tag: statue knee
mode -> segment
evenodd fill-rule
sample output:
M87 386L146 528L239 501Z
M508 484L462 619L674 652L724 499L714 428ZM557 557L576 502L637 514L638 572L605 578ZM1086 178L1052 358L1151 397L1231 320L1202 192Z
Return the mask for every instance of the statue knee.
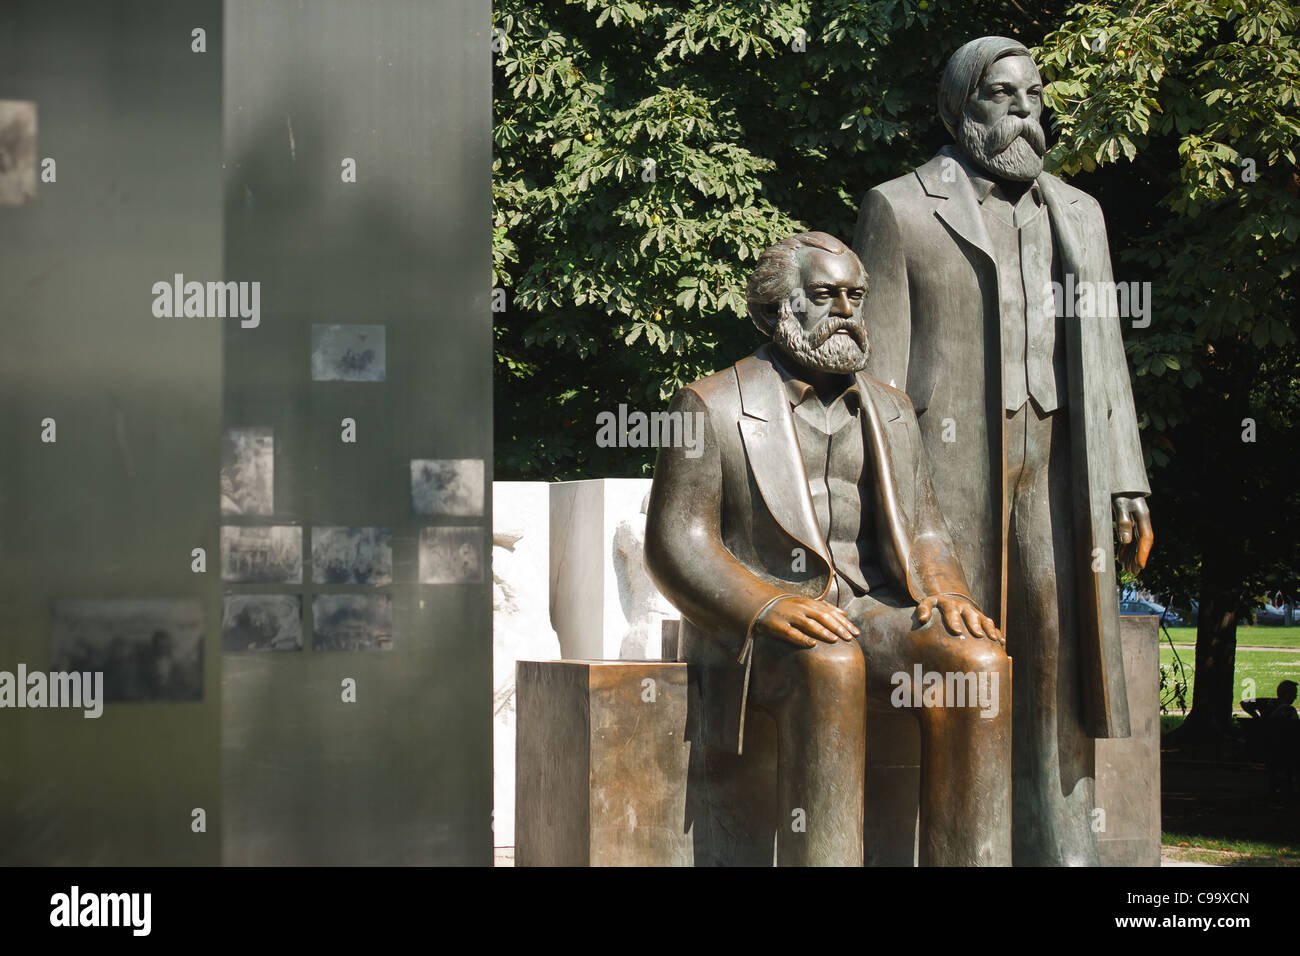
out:
M855 642L818 643L814 646L793 652L790 661L796 681L811 689L839 686L861 686L865 680L865 664L862 653Z
M1004 648L990 640L968 636L959 637L950 633L937 615L924 625L914 630L913 637L923 662L928 667L946 671L999 673L1006 676L1010 670L1009 659Z
M1009 659L1003 647L991 641L982 639L967 638L957 642L958 647L955 651L955 669L970 672L998 673L1004 675L1009 672Z

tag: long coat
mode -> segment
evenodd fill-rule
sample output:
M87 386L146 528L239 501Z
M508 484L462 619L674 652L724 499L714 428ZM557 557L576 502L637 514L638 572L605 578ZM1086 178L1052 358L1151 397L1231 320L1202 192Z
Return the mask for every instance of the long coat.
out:
M872 346L869 374L904 389L913 401L933 471L936 494L977 603L1002 626L1006 617L1008 504L1005 492L1005 417L1002 400L999 289L996 258L970 181L947 147L918 170L871 189L862 205L853 245L869 273L869 289L864 308ZM1149 494L1115 300L1112 292L1090 316L1065 318L1067 384L1065 394L1071 437L1071 485L1076 551L1074 581L1079 597L1084 726L1095 738L1130 735L1119 629L1111 496ZM1037 179L1050 215L1055 250L1065 291L1113 281L1104 222L1098 202L1046 172Z
M786 392L767 345L735 365L680 390L670 406L670 413L700 414L704 427L702 452L693 459L682 447L660 449L648 510L645 547L648 567L660 590L683 614L683 645L692 647L683 658L719 665L712 670L728 672L721 683L736 700L709 702L728 714L711 743L741 748L749 650L755 619L773 599L788 595L824 598L832 581L831 556L819 528ZM864 446L871 500L862 503L874 513L877 551L895 604L913 604L936 593L971 596L936 504L915 415L906 394L860 373Z

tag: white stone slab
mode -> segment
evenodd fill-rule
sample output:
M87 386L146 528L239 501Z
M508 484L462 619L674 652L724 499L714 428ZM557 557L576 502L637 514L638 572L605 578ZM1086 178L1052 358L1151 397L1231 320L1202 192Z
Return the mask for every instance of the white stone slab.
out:
M549 619L549 482L493 482L493 538L492 561L493 585L494 785L494 845L507 848L514 845L515 795L516 662L520 660L548 660L560 658L560 646Z
M644 507L652 483L648 479L600 479L554 483L550 490L551 536L551 615L565 659L661 659L661 621L680 616L655 587L646 568L644 556L645 518Z

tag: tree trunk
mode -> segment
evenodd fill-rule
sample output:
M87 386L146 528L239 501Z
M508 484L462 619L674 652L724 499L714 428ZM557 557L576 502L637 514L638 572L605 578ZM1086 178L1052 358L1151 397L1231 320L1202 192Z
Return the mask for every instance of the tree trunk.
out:
M1220 553L1216 558L1206 560L1202 568L1199 599L1200 605L1196 639L1192 706L1184 723L1167 737L1167 745L1183 748L1219 747L1235 739L1231 716L1237 693L1235 677L1236 625L1241 586L1232 570L1234 563L1231 556Z

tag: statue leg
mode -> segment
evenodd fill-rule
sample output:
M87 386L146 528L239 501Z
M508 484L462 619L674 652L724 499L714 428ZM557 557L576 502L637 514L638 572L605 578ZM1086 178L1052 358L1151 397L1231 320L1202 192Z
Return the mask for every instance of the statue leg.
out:
M867 668L868 694L914 712L921 728L921 790L919 863L924 866L1011 865L1011 796L1012 712L1011 661L1001 647L988 640L952 636L937 617L918 627L911 607L869 606L869 598L859 598L849 606L850 617L859 625Z
M1070 439L1067 411L1040 414L1031 402L1007 419L1007 441L1010 518L1008 550L1008 608L1005 626L1009 652L1016 661L1016 684L1013 704L1015 731L1013 747L1014 854L1016 865L1099 865L1092 823L1095 798L1095 745L1082 724L1076 594L1073 590L1075 553L1070 504Z
M779 866L862 866L863 776L865 772L865 671L861 652L855 643L818 644L805 650L771 639L761 639L755 648L750 701L776 718L778 741L778 802L777 861Z

